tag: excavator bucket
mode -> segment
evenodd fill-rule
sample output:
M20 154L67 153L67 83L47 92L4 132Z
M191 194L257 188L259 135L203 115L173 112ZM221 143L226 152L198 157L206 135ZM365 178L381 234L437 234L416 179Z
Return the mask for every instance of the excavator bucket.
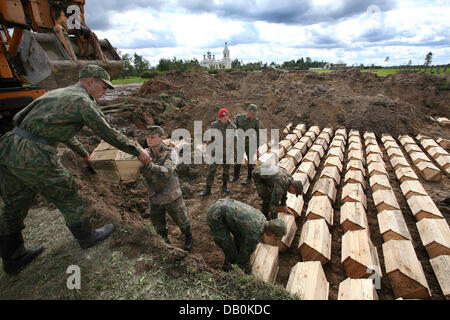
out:
M77 58L75 59L71 58L57 37L55 33L36 33L28 31L24 31L19 51L20 64L15 64L15 68L32 84L42 89L51 90L74 84L78 81L79 70L87 65L94 64L102 67L106 69L113 80L122 71L122 62L119 56L108 40L99 40L98 42L103 55L102 59L90 59L96 54L91 54L88 58L84 57L78 57L80 50L74 38L70 43Z

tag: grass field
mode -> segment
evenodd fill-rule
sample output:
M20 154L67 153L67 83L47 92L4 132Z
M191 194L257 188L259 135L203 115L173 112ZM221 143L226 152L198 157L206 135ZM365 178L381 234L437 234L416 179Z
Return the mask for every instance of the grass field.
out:
M315 71L319 73L331 73L336 71L334 70L329 70L323 69L325 70L313 70L311 71Z
M401 70L398 68L384 68L380 69L364 69L360 71L363 72L369 72L374 73L381 77L384 77L388 75L397 73ZM149 80L149 79L142 78L138 77L129 77L131 78L120 79L116 79L111 82L114 84L126 84L139 83L143 83ZM319 73L329 73L336 72L336 70L320 70L316 69L311 71L315 71ZM446 73L450 75L450 67L448 67ZM426 73L430 73L430 69L428 69ZM435 67L433 67L433 71L436 71ZM420 72L425 72L422 68ZM443 70L441 68L441 75ZM261 70L257 72L262 72ZM287 70L284 72L288 72Z
M380 69L364 69L360 71L363 72L369 72L374 73L381 77L382 77L400 72L400 68L384 68ZM320 73L325 73L336 72L336 70L311 70ZM450 74L450 68L447 68L446 74ZM426 73L430 73L430 69L428 69ZM437 70L435 69L437 68L433 67L433 71ZM425 72L422 68L420 72ZM441 75L443 71L441 68ZM435 74L437 75L438 74L434 73Z
M392 69L388 68L384 69L365 69L360 72L369 72L374 73L381 77L383 77L392 74L398 73L401 70L397 68Z
M127 78L123 79L121 78L113 80L112 81L113 84L124 84L139 83L143 83L149 80L150 79L147 79L139 77L129 77L131 78Z

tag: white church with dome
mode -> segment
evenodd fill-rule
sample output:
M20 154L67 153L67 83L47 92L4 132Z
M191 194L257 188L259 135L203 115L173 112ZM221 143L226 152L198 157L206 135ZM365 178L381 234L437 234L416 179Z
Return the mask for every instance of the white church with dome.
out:
M203 55L203 59L200 63L201 66L210 69L231 69L232 65L232 62L230 58L230 52L228 48L227 43L225 43L225 47L223 51L223 59L221 60L216 60L215 55L208 51L207 54Z

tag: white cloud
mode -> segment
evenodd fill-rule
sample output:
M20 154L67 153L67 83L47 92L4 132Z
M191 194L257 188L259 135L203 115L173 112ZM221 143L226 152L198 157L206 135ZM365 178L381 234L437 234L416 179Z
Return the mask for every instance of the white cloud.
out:
M224 42L228 41L231 52L231 58L246 61L272 61L281 62L308 56L314 59L334 62L342 59L349 64L385 64L384 59L389 56L389 65L405 63L410 59L415 63L422 63L428 51L433 51L433 62L440 64L448 63L450 59L450 5L448 0L424 1L397 0L388 5L386 1L354 1L309 0L301 2L309 12L300 12L298 7L293 5L301 3L296 0L284 3L273 0L246 0L236 3L225 1L208 2L192 0L182 2L172 1L165 2L159 1L152 6L145 1L138 2L134 5L126 4L121 11L109 6L108 15L103 22L91 14L91 20L100 26L99 30L94 29L100 38L107 38L123 52L143 54L154 65L162 58L166 58L201 59L203 54L210 49L221 58ZM373 13L364 3L378 3L383 10ZM89 3L98 10L98 0L89 0L86 5L87 17L89 12ZM297 23L293 23L295 15L305 19ZM278 22L284 17L291 19L285 23ZM253 14L248 7L251 3L255 6ZM243 17L247 11L254 16L247 18ZM119 6L122 2L114 1L110 3ZM289 5L292 5L292 15L289 16ZM359 7L351 8L348 4L353 4Z

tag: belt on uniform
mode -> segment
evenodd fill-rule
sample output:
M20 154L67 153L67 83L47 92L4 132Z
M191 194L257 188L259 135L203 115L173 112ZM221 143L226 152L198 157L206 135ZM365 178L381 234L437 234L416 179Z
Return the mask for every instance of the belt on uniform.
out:
M220 216L224 222L225 218L226 210L229 202L230 202L231 199L230 198L226 198L222 205L221 206L219 210L220 210L219 213L220 211Z
M16 127L11 131L15 134L23 138L36 142L50 146L56 146L57 142L55 139L53 139L42 137L38 135L33 134L19 127Z

